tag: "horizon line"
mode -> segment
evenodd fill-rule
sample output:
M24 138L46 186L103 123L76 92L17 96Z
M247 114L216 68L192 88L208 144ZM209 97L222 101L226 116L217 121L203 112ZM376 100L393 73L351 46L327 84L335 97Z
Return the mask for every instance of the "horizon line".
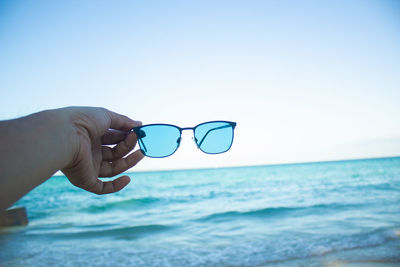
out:
M248 165L226 166L210 167L188 168L174 169L170 169L138 170L126 172L124 174L142 173L159 172L167 172L190 171L202 170L213 169L219 169L240 168L255 167L272 166L295 165L306 164L327 163L342 162L349 161L372 160L385 159L389 159L400 158L400 155L393 155L395 156L390 156L358 158L337 159L317 161L292 162L278 163L272 163L260 164Z

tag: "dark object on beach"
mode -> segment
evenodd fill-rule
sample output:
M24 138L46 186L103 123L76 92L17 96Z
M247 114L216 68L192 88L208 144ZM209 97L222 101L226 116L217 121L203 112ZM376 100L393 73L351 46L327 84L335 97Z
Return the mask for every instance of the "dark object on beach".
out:
M19 207L15 208L12 208L5 211L0 212L0 227L15 226L21 226L26 225L28 224L28 220L26 210L24 207Z

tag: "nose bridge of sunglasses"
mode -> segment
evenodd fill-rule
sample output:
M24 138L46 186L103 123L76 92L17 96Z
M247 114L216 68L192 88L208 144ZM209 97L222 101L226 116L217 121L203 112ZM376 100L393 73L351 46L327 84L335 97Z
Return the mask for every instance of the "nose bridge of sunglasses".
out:
M199 150L198 141L194 134L194 128L190 127L186 127L188 128L182 128L183 132L182 130L182 137L184 134L189 135L190 135L192 140L193 140L196 146L196 148L198 148Z
M177 141L182 145L183 145L187 142L186 140L190 139L194 140L195 144L196 142L195 137L193 133L193 131L182 131L182 133L180 139ZM197 145L196 146L197 148Z

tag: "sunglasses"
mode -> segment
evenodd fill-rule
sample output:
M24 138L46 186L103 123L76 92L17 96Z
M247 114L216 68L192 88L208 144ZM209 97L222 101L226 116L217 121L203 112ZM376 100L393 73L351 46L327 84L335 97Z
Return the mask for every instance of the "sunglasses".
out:
M180 144L182 132L184 130L193 130L194 136L194 140L198 148L205 153L210 154L217 154L225 152L229 150L232 144L236 122L224 121L211 121L209 122L202 123L194 127L189 127L181 128L177 126L169 124L152 124L135 127L132 130L136 133L139 145L142 152L145 156L155 158L161 158L170 156L177 150Z

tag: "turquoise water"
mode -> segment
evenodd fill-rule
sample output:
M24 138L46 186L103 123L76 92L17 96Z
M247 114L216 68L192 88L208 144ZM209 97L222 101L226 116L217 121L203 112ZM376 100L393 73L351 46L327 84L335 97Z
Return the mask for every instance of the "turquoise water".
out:
M54 177L25 196L18 204L27 207L30 222L29 226L4 230L0 236L0 265L6 266L244 266L400 266L400 158L377 159L284 165L157 172L141 172L129 174L134 181L123 191L113 195L99 196L91 194L74 187L63 177Z

